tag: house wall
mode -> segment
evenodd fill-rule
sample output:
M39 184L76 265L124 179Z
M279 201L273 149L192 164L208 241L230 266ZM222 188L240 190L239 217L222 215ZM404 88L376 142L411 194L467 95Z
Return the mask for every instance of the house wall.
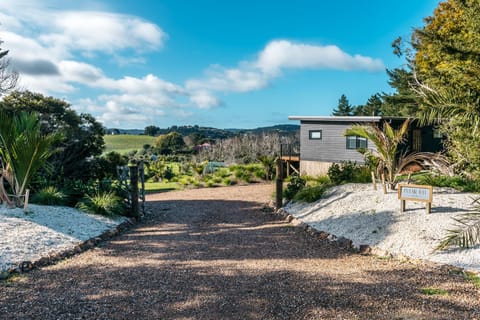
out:
M346 138L344 135L345 131L352 126L352 122L313 122L301 121L300 139L301 159L303 161L335 162L338 163L344 161L354 161L358 163L364 163L364 156L354 149L346 149ZM309 139L309 130L322 130L322 139L318 140ZM367 147L369 149L375 149L374 145L368 140Z
M325 175L328 173L328 169L329 169L333 162L329 162L311 161L301 160L300 163L300 175L305 175L314 176Z

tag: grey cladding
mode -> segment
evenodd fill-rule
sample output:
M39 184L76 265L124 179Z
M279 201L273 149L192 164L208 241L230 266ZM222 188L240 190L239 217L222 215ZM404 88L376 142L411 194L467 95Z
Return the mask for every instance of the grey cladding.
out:
M301 159L309 161L335 162L348 161L354 161L358 163L363 163L364 161L363 155L359 153L356 149L347 149L346 144L346 138L344 135L345 131L354 124L351 122L330 122L308 121L302 121L301 124L300 137L301 141L300 145L301 151ZM321 131L321 139L310 139L311 132L317 132ZM372 143L368 143L368 148L373 149Z

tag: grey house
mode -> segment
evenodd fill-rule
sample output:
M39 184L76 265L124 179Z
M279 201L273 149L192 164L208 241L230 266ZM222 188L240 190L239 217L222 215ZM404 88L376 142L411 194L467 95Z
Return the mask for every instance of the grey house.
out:
M369 140L359 137L347 137L344 135L346 130L355 124L368 125L372 123L381 127L386 120L395 128L400 126L406 118L395 117L367 116L290 116L288 120L299 120L301 125L300 130L300 173L314 176L326 173L332 163L339 163L343 161L353 161L359 163L364 163L364 156L356 150L360 148L375 150L375 146ZM408 152L417 152L421 151L436 152L441 151L443 147L442 138L438 131L431 126L419 126L417 121L413 121L410 127L407 141L401 148Z

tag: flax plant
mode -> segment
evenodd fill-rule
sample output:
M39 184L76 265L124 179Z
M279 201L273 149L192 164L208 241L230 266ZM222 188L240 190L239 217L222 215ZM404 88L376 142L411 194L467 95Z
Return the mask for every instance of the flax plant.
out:
M24 194L35 172L45 165L48 159L53 153L52 144L59 139L59 135L55 134L51 134L45 135L41 133L41 125L37 113L28 113L24 112L12 115L4 112L0 112L0 154L1 158L0 197L10 206L23 204L21 198ZM7 181L11 188L15 199L11 199L4 188L4 181Z

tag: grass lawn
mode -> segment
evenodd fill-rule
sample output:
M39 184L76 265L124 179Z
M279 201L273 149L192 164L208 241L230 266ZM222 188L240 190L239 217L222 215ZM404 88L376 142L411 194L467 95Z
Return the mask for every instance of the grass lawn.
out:
M113 151L123 154L130 152L130 151L142 149L143 145L147 144L154 145L156 137L149 136L145 135L105 135L104 138L106 146L105 153Z
M175 182L145 182L145 192L148 193L163 192L183 189L183 188L179 183Z

